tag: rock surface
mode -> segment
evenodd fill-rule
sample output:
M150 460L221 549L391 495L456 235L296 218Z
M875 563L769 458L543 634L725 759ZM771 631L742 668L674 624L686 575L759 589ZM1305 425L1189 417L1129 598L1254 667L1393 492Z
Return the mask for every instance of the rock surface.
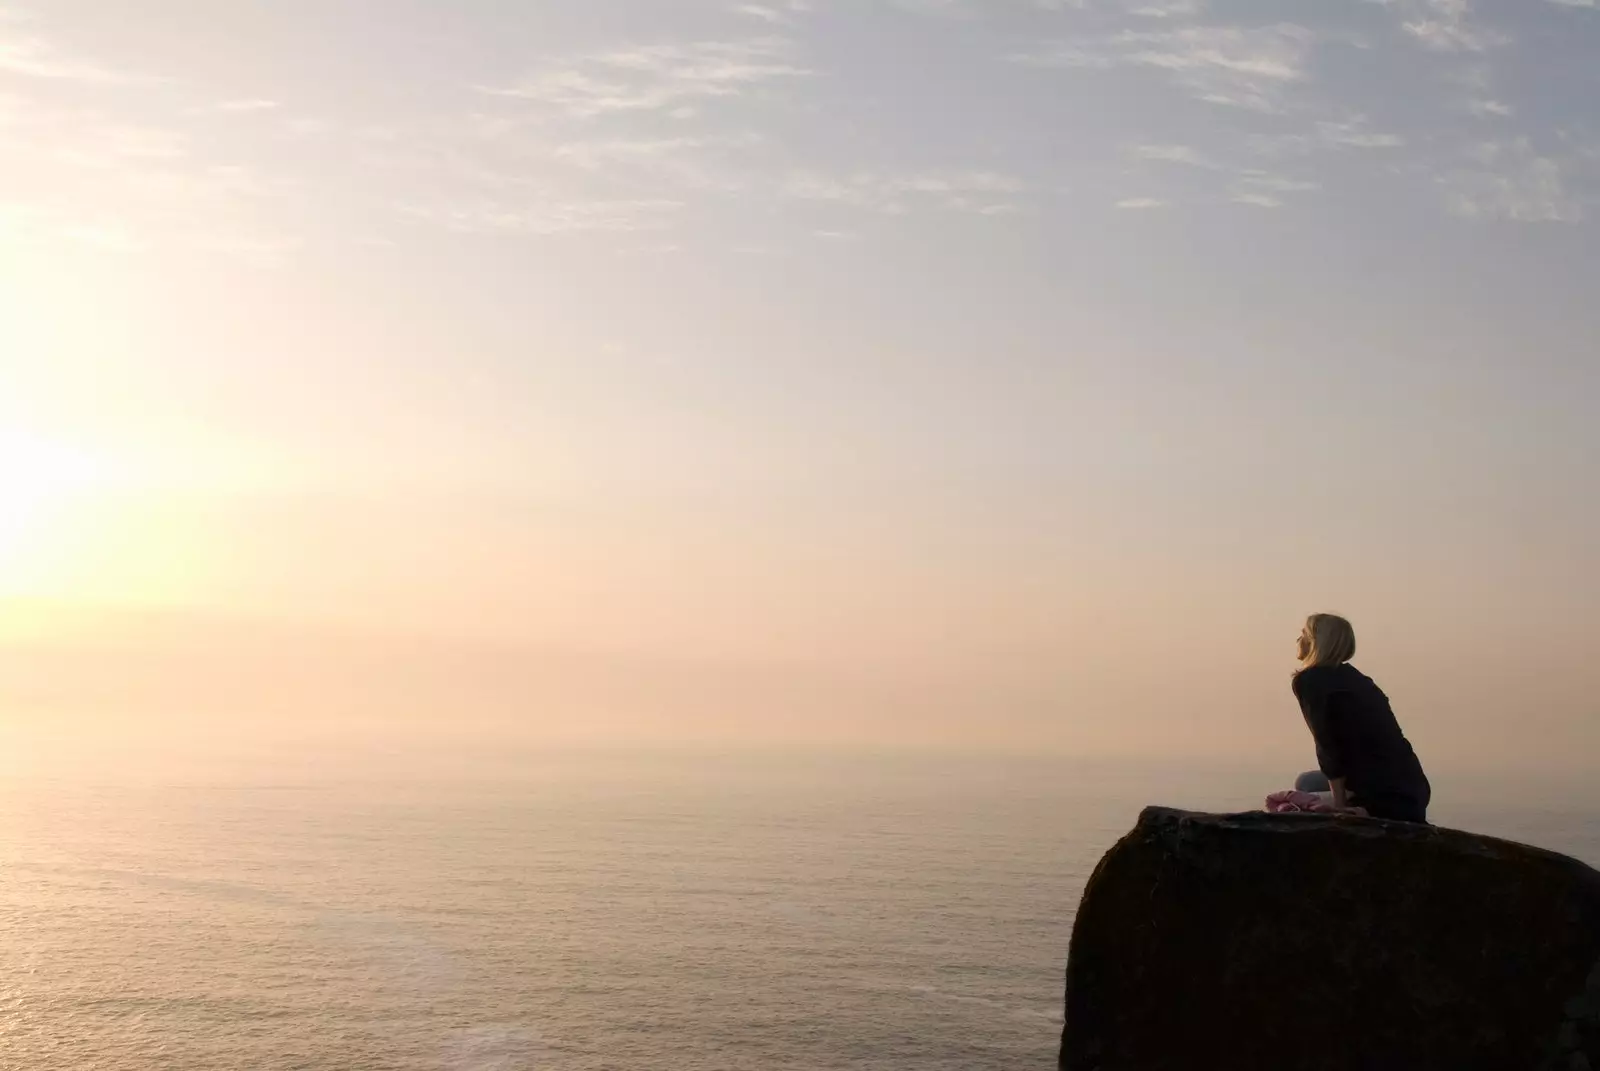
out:
M1073 932L1067 973L1066 1022L1059 1064L1066 1071L1428 1071L1524 1071L1600 1069L1600 873L1570 858L1515 844L1437 828L1315 815L1200 815L1151 807L1101 862L1088 883Z

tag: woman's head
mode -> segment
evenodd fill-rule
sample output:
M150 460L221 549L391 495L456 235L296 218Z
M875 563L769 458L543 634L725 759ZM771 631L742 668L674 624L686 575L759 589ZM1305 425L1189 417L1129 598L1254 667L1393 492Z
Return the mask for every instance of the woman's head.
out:
M1330 614L1312 614L1306 621L1298 642L1298 658L1303 669L1326 665L1337 665L1350 661L1356 650L1354 630L1349 621L1342 617Z

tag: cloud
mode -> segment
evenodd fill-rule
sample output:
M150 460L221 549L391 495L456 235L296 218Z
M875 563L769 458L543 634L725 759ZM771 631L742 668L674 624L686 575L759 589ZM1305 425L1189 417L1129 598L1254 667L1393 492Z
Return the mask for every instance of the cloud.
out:
M688 189L729 193L745 189L750 182L741 171L711 158L710 153L752 144L760 139L744 137L669 137L649 139L604 139L569 142L557 145L550 150L551 159L622 181L666 182Z
M760 3L744 3L735 5L731 10L735 13L774 25L789 25L796 21L796 16L808 13L812 10L809 0L776 0L776 2Z
M0 158L13 173L43 164L72 167L117 174L137 174L136 165L182 160L191 153L187 136L179 130L142 123L124 122L98 112L49 105L30 97L0 97L0 127L6 134L0 141Z
M1308 192L1321 189L1321 184L1314 181L1299 179L1259 170L1247 170L1240 173L1236 179L1239 185L1280 193L1299 192Z
M61 235L75 243L103 251L124 253L138 251L142 246L140 240L125 226L119 223L103 224L79 223L68 224L61 228Z
M1478 21L1471 10L1469 0L1411 0L1402 7L1409 15L1402 24L1404 32L1427 49L1444 52L1482 52L1509 43L1508 37Z
M188 139L184 134L170 129L132 124L113 123L98 127L97 143L86 147L80 154L81 161L98 166L105 166L111 163L133 160L176 160L189 156Z
M281 268L289 264L304 244L303 239L222 232L199 235L193 243L197 248L237 260L250 266L266 270Z
M221 102L213 106L210 110L221 113L246 113L276 110L282 107L278 101L264 99L241 99Z
M588 119L616 113L669 112L703 100L738 96L765 82L807 76L811 72L788 61L791 45L781 38L766 37L739 41L633 47L595 54L563 63L507 87L480 87L486 93L546 105L571 118Z
M707 143L706 139L684 137L643 140L616 140L573 143L558 146L552 151L555 158L566 160L587 168L594 168L613 161L657 160L678 155L683 151L704 147Z
M8 21L0 20L0 71L31 78L92 83L118 83L133 79L88 60L67 54L42 37L11 32L7 30Z
M798 200L831 203L897 215L928 207L987 215L1004 215L1017 209L1010 198L1027 190L1026 184L1013 177L993 172L964 172L911 174L899 176L863 173L840 177L801 172L793 175L783 182L780 191L783 196Z
M1278 208L1284 206L1286 194L1312 192L1321 188L1319 183L1265 171L1252 169L1240 172L1229 186L1229 198L1234 203L1264 208Z
M648 200L591 201L533 200L512 204L483 199L437 203L403 203L397 206L404 216L438 225L457 232L533 236L549 236L580 233L628 233L661 230L670 226L670 216L685 207L682 202L662 199Z
M1440 180L1450 212L1466 218L1485 220L1497 219L1528 223L1578 223L1586 217L1585 204L1568 182L1568 168L1561 159L1535 151L1526 138L1508 142L1490 142L1475 147L1470 154L1472 165L1446 173Z
M82 106L76 91L66 95L71 104L53 103L57 98L47 86L29 86L38 96L0 96L0 169L10 193L27 198L47 227L33 227L34 236L124 253L166 247L221 253L245 240L257 247L249 256L258 260L260 248L284 246L276 228L261 218L275 199L294 185L260 172L252 165L209 155L183 125L162 125L158 116L130 121L119 90L106 88L99 107ZM195 115L194 109L172 102L173 118ZM227 241L212 241L213 235L228 235Z
M121 228L149 248L184 240L267 262L293 255L295 242L274 237L270 213L291 233L298 227L289 176L350 205L400 206L407 219L463 232L526 235L643 233L613 246L685 241L692 221L748 222L751 207L786 220L798 237L862 226L865 213L1003 216L1027 211L1052 226L1050 192L1064 185L1125 210L1312 206L1312 190L1365 180L1425 187L1461 218L1572 221L1593 206L1594 165L1556 138L1555 121L1584 131L1581 117L1560 118L1542 97L1512 95L1524 79L1506 64L1544 60L1535 43L1593 13L1600 0L1531 3L1513 25L1529 54L1494 51L1506 38L1491 21L1496 8L1470 0L1352 0L1268 24L1218 22L1226 12L1289 10L1284 6L1152 0L703 0L724 29L705 38L660 41L612 38L613 48L550 43L550 60L511 69L474 93L433 95L426 108L387 113L385 130L366 125L357 96L300 101L267 84L222 90L177 80L149 93L124 91L125 75L73 53L66 32L0 19L0 77L14 96L0 96L0 170L9 199L47 212L28 232L84 242ZM994 41L1022 42L1014 63L1059 71L1039 81L1084 79L1083 89L1119 93L1120 124L1076 126L1075 150L1056 165L1033 150L1062 102L1008 109L1018 69L991 85ZM853 62L852 46L871 37L889 9L891 29L938 42L939 66L890 70ZM938 90L934 79L970 76L987 125L905 123ZM792 27L826 11L828 33L803 38ZM1468 154L1463 145L1489 137L1506 139ZM775 123L762 102L789 104ZM838 57L837 82L816 75ZM938 20L992 17L1000 26Z
M891 6L920 15L961 16L969 16L975 14L979 9L967 0L890 0Z
M1135 0L1126 8L1129 14L1140 17L1161 19L1196 16L1205 9L1201 0Z
M887 0L892 7L919 15L965 18L973 18L992 13L999 9L1013 8L1049 12L1059 12L1067 10L1084 10L1091 0ZM1178 4L1194 2L1199 0L1171 0ZM1165 0L1148 0L1153 4L1161 4Z
M331 120L312 117L302 117L289 120L285 125L285 129L291 134L297 137L318 137L333 133L338 129L338 124Z
M1406 145L1404 137L1392 132L1373 130L1365 117L1359 114L1338 119L1315 120L1308 133L1252 136L1249 140L1251 150L1258 157L1275 158L1312 155L1321 152L1351 150L1397 150Z
M8 215L31 233L29 237L54 239L109 254L137 254L156 247L176 248L223 257L262 269L283 267L291 260L291 254L303 245L302 240L236 228L208 229L205 219L193 219L190 226L174 228L170 221L152 220L142 229L128 219L86 210L80 206L65 202L54 206L0 206L0 233L7 231Z
M1206 169L1213 169L1219 166L1197 150L1184 145L1139 145L1131 148L1128 153L1136 159L1148 161L1179 164Z
M40 220L44 213L40 207L30 203L0 202L0 236L13 235L30 231Z
M1288 24L1257 27L1219 26L1191 26L1159 32L1125 32L1105 38L1060 42L1037 51L1012 57L1015 62L1033 66L1072 68L1143 68L1163 73L1190 96L1205 102L1263 112L1282 111L1286 89L1306 78L1306 64L1315 36L1306 28Z
M783 24L789 21L788 16L783 12L777 9L755 4L745 4L736 6L732 9L735 13L759 19L774 24Z
M459 232L514 235L653 232L675 228L685 209L715 194L717 203L727 203L729 194L774 196L783 172L754 166L749 151L765 144L761 137L736 131L717 132L651 112L630 123L594 123L586 107L575 120L527 113L445 115L369 136L357 130L339 140L356 142L369 182L387 185L387 200L404 218ZM604 54L621 65L654 67L661 54L653 49L646 58L619 59L620 53Z
M1398 148L1405 144L1401 136L1392 133L1372 130L1367 127L1367 119L1363 116L1354 116L1343 120L1324 120L1317 123L1318 136L1323 145L1339 148L1381 149Z

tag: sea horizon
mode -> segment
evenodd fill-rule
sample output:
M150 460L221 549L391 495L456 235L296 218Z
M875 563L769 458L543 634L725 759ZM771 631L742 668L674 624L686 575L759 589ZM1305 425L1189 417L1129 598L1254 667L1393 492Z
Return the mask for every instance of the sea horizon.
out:
M1046 1065L1058 1045L1065 956L1078 896L1096 862L1150 804L1213 810L1247 810L1258 786L1235 772L1095 763L840 760L815 764L723 755L641 763L639 758L530 766L524 777L381 776L143 781L47 779L0 784L0 971L17 980L0 1006L0 1028L19 1067L90 1066L129 1071L176 1067L582 1071L620 1065L666 1069L1003 1068ZM1600 862L1600 808L1529 797L1510 806L1483 796L1441 805L1441 819Z

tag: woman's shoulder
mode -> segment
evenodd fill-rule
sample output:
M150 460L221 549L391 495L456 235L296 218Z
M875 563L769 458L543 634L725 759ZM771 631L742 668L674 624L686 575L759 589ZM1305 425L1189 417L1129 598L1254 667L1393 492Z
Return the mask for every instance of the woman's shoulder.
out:
M1308 667L1297 672L1293 678L1292 685L1294 693L1298 696L1335 690L1348 678L1351 668L1346 663L1336 665L1320 665Z

